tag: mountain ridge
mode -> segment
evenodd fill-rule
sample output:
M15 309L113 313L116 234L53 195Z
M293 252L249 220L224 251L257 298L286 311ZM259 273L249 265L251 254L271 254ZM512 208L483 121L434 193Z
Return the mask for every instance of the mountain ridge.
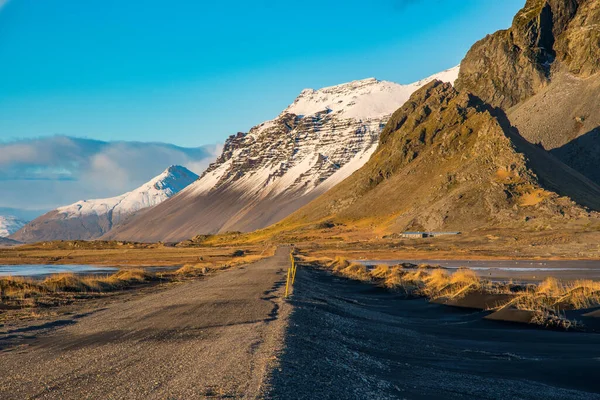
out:
M16 232L28 223L28 222L20 219L15 216L9 215L0 215L0 237L7 237Z
M155 206L178 193L194 181L198 179L198 175L181 166L172 165L160 174L141 186L131 191L115 197L102 199L81 200L68 206L59 207L35 219L13 234L9 238L22 242L57 240L86 240L98 238L130 216L143 209Z
M368 162L348 179L274 226L273 231L294 227L309 230L326 220L333 226L341 224L350 227L367 226L370 231L397 233L407 230L472 230L486 227L532 229L563 224L569 221L587 221L592 214L567 196L577 197L578 201L596 210L600 210L600 187L554 158L545 151L521 138L516 130L512 129L504 113L486 104L477 97L465 92L459 92L450 85L435 81L415 92L409 101L394 114L381 134L379 147Z
M597 28L600 24L600 3L592 0L528 0L523 8L517 13L510 28L487 36L472 46L463 61L456 85L458 89L471 92L490 104L503 108L511 121L523 137L532 143L540 144L563 162L600 185L600 173L597 167L600 163L600 116L596 110L600 95L600 32Z
M144 241L168 240L173 241L184 240L201 233L213 233L229 231L249 231L262 228L278 221L342 181L367 161L376 148L379 135L389 116L410 97L413 92L433 79L440 77L454 81L459 72L457 67L409 85L401 85L372 78L324 88L318 90L306 89L276 118L253 127L248 133L241 132L228 138L219 157L201 176L199 180L173 199L131 219L117 229L107 234L103 238Z

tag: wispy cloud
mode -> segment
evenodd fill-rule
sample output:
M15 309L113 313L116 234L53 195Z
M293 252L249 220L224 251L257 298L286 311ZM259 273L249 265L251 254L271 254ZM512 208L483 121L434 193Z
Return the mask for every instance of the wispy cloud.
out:
M11 0L0 0L0 10L1 12L2 8Z
M37 139L0 143L0 179L3 189L3 194L0 198L0 207L39 208L52 208L84 199L113 196L135 188L157 175L170 165L175 164L183 165L200 175L209 163L216 158L219 147L215 145L196 148L185 148L163 143L121 142L107 142L61 136L54 136Z

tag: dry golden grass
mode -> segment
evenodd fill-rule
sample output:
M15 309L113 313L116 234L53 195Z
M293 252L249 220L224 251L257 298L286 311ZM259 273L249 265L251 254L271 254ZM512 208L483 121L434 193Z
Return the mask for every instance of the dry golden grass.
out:
M600 306L600 282L597 282L589 280L578 280L565 285L569 290L558 299L555 304L564 308L569 307L575 309L585 309Z
M72 273L61 273L49 277L42 281L41 286L45 289L51 292L83 292L94 291L96 285L91 282L95 283L96 279L84 277L78 276Z
M391 272L391 267L385 264L381 264L376 266L370 271L370 273L371 277L375 279L386 279Z
M205 275L208 271L209 264L203 263L205 264L187 264L175 271L175 275L188 276L198 276Z
M168 281L186 277L195 277L204 275L208 272L228 268L242 264L248 264L273 255L276 248L271 247L262 249L262 252L241 257L231 257L231 251L228 258L218 257L219 262L209 257L193 257L208 259L209 261L198 263L189 263L174 271L162 272L158 274L151 273L142 268L123 268L110 275L79 275L71 273L63 273L50 276L42 281L20 278L9 277L0 279L0 305L6 305L20 307L30 307L42 304L53 304L58 300L80 295L94 295L132 287L141 284L155 281L159 279ZM47 300L52 297L52 301Z
M536 294L541 295L545 295L551 297L559 296L565 292L565 288L563 283L553 277L547 278L537 286Z
M159 244L144 245L122 244L107 242L53 242L19 246L10 248L0 248L0 264L8 265L29 264L78 264L143 267L148 266L177 266L202 262L208 262L216 265L230 262L234 251L243 250L247 256L258 256L269 253L274 246L258 245L213 247L209 246L189 248L172 247Z
M514 302L514 306L520 309L534 311L555 311L577 309L585 309L600 306L600 282L596 282L591 280L579 280L568 282L563 282L553 278L548 278L542 282L533 290L528 290L520 294Z
M350 263L348 266L340 270L339 269L340 274L348 278L355 280L362 281L366 282L371 281L371 276L366 266L362 264L356 263Z
M570 329L579 326L577 322L566 319L561 310L584 309L600 306L600 282L585 280L563 282L551 277L536 285L516 285L511 282L502 283L485 280L472 270L465 268L461 268L452 273L444 269L419 266L413 267L378 265L370 268L363 265L349 262L346 258L339 256L333 260L329 259L323 265L337 274L354 280L371 281L389 289L399 291L412 296L420 296L432 299L457 299L473 292L485 294L510 294L516 296L511 300L507 300L495 308L512 307L521 310L531 311L533 316L532 322L549 328ZM312 258L311 261L318 262L319 259Z
M436 298L440 296L449 286L452 279L450 275L447 271L442 269L434 270L428 275L423 278L424 284L423 292L427 297L432 298Z
M338 272L350 266L350 262L345 258L340 256L336 256L330 264L329 267L333 269L334 272Z
M29 298L39 295L44 290L39 283L19 277L8 277L0 279L0 299L14 299L22 301Z

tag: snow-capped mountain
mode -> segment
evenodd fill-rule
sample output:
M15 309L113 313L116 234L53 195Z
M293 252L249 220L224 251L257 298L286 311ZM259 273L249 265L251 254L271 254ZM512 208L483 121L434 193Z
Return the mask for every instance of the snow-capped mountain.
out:
M7 237L12 234L16 232L24 226L25 226L27 222L20 219L14 216L0 216L0 237Z
M49 240L63 240L92 239L100 237L126 218L139 211L156 205L175 195L190 184L198 179L197 175L182 166L171 166L162 173L138 188L119 196L104 199L82 200L70 205L58 208L36 219L25 226L10 238L24 242L31 242Z
M230 231L248 231L264 227L281 219L343 180L366 163L376 148L380 132L393 112L405 103L413 92L436 78L450 83L456 80L460 68L456 67L409 85L403 85L371 78L317 90L309 89L303 90L295 101L276 118L254 127L247 133L239 133L228 138L220 156L203 174L199 180L187 188L178 196L155 207L151 211L137 215L109 233L106 238L148 241L164 240L173 241L186 239L197 234Z

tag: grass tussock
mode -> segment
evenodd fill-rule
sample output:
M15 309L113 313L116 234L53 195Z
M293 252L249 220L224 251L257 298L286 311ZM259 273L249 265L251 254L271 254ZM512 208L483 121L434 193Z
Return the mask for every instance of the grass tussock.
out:
M391 270L390 266L389 266L385 264L381 264L376 266L370 271L370 275L372 278L379 279L384 279L390 274Z
M63 294L90 294L108 292L133 286L142 283L157 280L157 276L142 269L122 269L111 275L78 275L71 273L62 273L50 276L41 281L16 277L8 277L0 279L0 304L11 306L34 306L44 302L45 298L57 296Z
M209 271L209 264L203 263L205 264L186 264L177 270L175 271L175 275L189 277L201 276L206 275Z
M329 265L330 268L335 272L339 272L350 266L350 262L345 258L337 255Z
M517 309L543 312L550 311L556 311L586 309L600 306L600 282L596 282L591 280L578 280L570 282L563 282L553 278L548 278L535 287L528 289L520 294L515 300L513 304Z
M531 323L554 329L572 329L581 326L578 322L567 319L562 312L566 310L579 310L600 307L600 282L588 280L580 280L569 282L560 281L554 278L549 278L538 284L523 285L510 282L494 282L483 279L474 271L467 268L461 268L453 272L439 267L425 265L391 266L382 264L370 267L352 262L343 257L339 256L334 259L311 259L305 256L305 260L325 266L336 274L355 280L375 283L388 289L405 293L410 296L417 296L432 299L441 299L456 300L474 292L484 295L496 294L507 295L502 303L497 305L494 309L509 307L532 312L533 317Z
M343 275L351 279L366 282L371 281L371 275L365 265L357 263L351 263L346 267L338 271Z

